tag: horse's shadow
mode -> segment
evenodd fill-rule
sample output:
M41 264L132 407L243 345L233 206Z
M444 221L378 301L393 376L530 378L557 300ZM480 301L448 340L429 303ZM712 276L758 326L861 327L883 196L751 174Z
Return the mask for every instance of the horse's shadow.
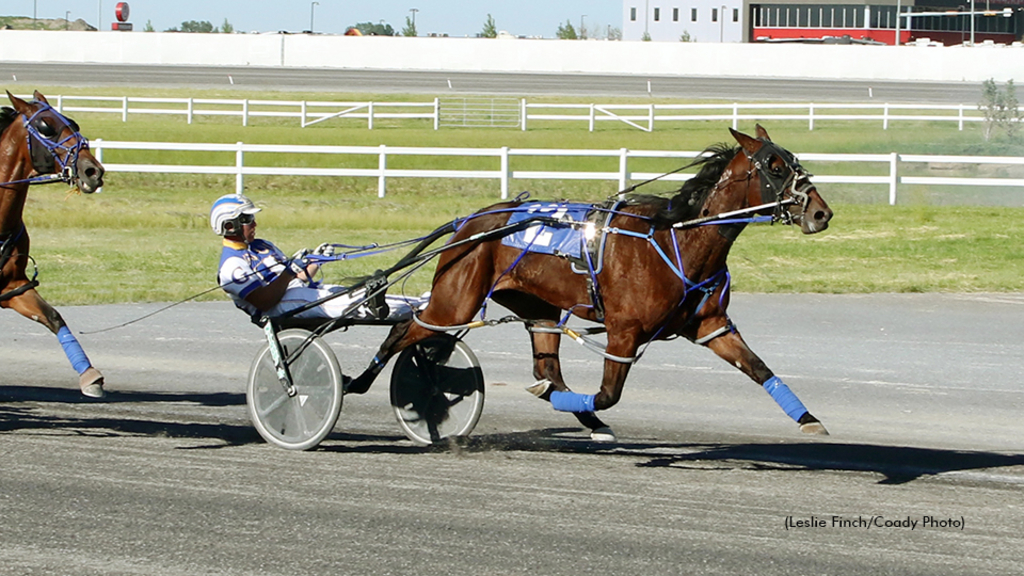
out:
M651 440L607 444L590 441L579 427L542 429L524 432L481 435L455 439L425 448L408 444L401 434L388 435L357 433L335 430L317 450L335 453L370 453L419 454L441 452L486 452L509 451L563 452L639 458L638 467L692 469L824 471L870 472L883 476L880 484L903 484L923 477L952 472L1024 466L1024 454L1004 454L988 452L825 442L775 443L668 443ZM83 436L110 436L143 435L214 441L180 449L216 449L264 442L253 426L240 418L230 422L177 422L119 414L116 410L103 413L42 414L32 406L19 404L29 402L75 405L97 403L83 397L77 390L24 386L0 386L0 433L31 430L71 430ZM129 403L189 403L212 407L243 406L246 395L239 393L180 393L114 392L96 406Z
M565 434L581 432L579 428L556 428L512 434L501 434L471 437L460 442L457 450L472 451L506 450L586 453L630 456L645 459L637 467L731 470L735 469L766 470L871 472L883 476L878 484L903 484L923 477L953 472L1024 466L1024 454L1008 454L989 452L827 442L730 444L726 443L666 443L654 441L598 443L583 437L574 438ZM1015 477L1024 484L1024 474Z

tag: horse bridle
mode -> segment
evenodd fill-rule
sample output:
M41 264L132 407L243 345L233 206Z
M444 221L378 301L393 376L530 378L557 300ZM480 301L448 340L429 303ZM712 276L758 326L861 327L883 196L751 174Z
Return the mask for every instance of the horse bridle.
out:
M75 123L58 112L47 103L37 102L39 107L30 117L20 113L27 133L26 138L33 167L41 176L14 181L0 183L0 186L23 183L38 184L61 182L72 184L77 177L77 166L81 150L88 149L88 141L79 131ZM60 127L48 126L39 115L49 111L64 124ZM71 134L62 139L58 139L64 128L71 129ZM53 136L47 136L42 132L54 130ZM74 140L74 144L68 145L70 140ZM58 164L60 169L56 170Z
M793 223L793 216L785 207L789 205L797 204L801 206L801 211L805 212L810 201L809 189L812 185L810 181L811 174L804 169L792 153L765 139L759 139L763 144L755 153L751 154L744 150L754 169L759 174L762 204L774 204L773 221L780 221L788 225ZM771 156L776 156L784 162L790 173L783 175L778 173L770 167Z

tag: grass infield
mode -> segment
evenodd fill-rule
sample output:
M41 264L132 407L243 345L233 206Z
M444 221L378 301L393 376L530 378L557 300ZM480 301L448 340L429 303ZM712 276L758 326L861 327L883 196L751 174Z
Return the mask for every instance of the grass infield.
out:
M735 244L730 259L734 290L748 292L1024 292L1024 256L1021 249L1024 208L958 206L955 198L936 205L928 190L900 189L906 204L887 206L885 189L822 185L818 189L837 213L828 231L811 237L785 226L750 225ZM221 245L208 226L208 208L215 198L234 191L234 177L179 175L140 175L109 173L102 195L70 196L59 184L32 189L25 212L43 295L54 305L178 301L212 288ZM525 132L513 129L432 129L427 121L377 121L371 132L361 120L340 120L302 129L296 120L255 119L244 129L238 118L200 117L191 126L179 117L132 117L124 124L116 114L72 114L90 139L143 141L226 142L293 144L615 149L619 148L696 150L729 139L726 122L678 122L647 134L622 124L604 123L591 134L584 123L538 123ZM499 199L496 181L389 179L387 198L377 199L375 179L332 178L249 177L245 190L264 210L259 216L259 233L289 252L329 241L349 244L382 243L416 237ZM909 122L889 131L861 122L816 123L814 132L796 121L767 124L774 141L793 151L822 153L1021 154L1024 146L1007 140L982 141L980 125L969 125L960 133L954 123ZM195 91L41 87L44 94L179 96L217 98L421 101L433 97ZM531 189L535 198L597 201L616 191L613 183L554 181L515 181L512 190ZM232 163L233 158L112 150L105 153L105 162ZM393 264L400 252L327 266L326 280L336 282ZM516 169L617 170L617 159L537 159ZM267 166L277 162L338 165L340 158L266 156L252 160ZM474 168L481 159L409 159L401 162L443 162L450 169ZM412 278L405 289L412 294L428 289L432 268L428 266ZM653 160L632 167L638 171L673 170L675 161ZM219 290L199 296L203 301L226 298ZM669 191L671 185L655 185L644 192ZM579 97L548 101L583 102ZM20 95L26 88L7 87Z

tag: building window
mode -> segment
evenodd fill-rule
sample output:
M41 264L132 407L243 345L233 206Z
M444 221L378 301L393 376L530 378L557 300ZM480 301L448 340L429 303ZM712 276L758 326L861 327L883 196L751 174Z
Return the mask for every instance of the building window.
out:
M691 11L691 21L696 23L697 19L697 15L698 13L697 8L692 8Z
M630 10L630 21L636 22L637 9L635 7L631 7Z
M678 22L679 20L679 9L677 8L673 8L673 22Z
M712 22L717 22L718 20L718 9L716 8L712 8L712 12L711 19Z
M732 22L738 22L739 16L739 10L738 8L734 8L732 14Z
M654 16L653 20L657 22L658 21L660 21L660 8L655 7L657 8L654 8Z

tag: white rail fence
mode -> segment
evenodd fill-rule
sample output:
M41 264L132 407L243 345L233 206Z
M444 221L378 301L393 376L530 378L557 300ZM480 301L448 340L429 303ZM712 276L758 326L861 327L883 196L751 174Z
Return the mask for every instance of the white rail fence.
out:
M107 150L130 150L180 152L233 152L235 162L224 165L103 163L109 172L235 175L237 192L244 192L244 177L257 175L355 177L377 178L379 198L385 197L387 180L391 178L486 179L499 181L501 198L508 199L511 180L600 180L617 182L619 191L626 189L630 183L660 177L661 173L635 172L630 169L629 160L639 158L673 158L685 162L697 157L701 152L672 151L539 149L483 148L440 148L286 145L186 143L97 141L92 142L92 150L100 162ZM816 163L869 164L878 175L836 174L815 174L814 183L856 184L887 187L889 204L896 205L898 185L1005 187L1024 187L1024 178L1000 178L909 176L899 174L900 164L939 164L1024 166L1024 157L989 157L905 155L893 152L888 154L797 154L813 173ZM365 168L289 166L262 166L246 164L246 153L363 156L372 167ZM546 170L516 170L513 166L513 157L601 157L618 159L618 170L601 172ZM388 159L403 156L458 157L482 157L495 159L493 168L484 170L420 169L388 168ZM694 175L680 173L664 176L663 181L685 181Z
M591 132L601 122L620 123L649 132L666 123L693 121L728 121L737 129L741 121L806 121L810 130L814 130L817 123L828 121L867 121L879 123L884 131L894 122L915 121L955 122L962 132L965 123L985 121L976 105L878 104L767 103L677 104L570 104L530 103L521 98L519 108L519 120L511 123L525 130L536 122L585 122ZM227 116L240 118L242 125L247 127L254 118L296 118L303 128L330 120L353 119L366 121L368 129L373 129L375 120L396 119L429 121L435 131L442 127L442 98L421 102L341 102L226 99L77 96L55 96L57 110L67 113L95 113L118 114L125 123L133 115L172 115L185 117L190 125L199 116Z

